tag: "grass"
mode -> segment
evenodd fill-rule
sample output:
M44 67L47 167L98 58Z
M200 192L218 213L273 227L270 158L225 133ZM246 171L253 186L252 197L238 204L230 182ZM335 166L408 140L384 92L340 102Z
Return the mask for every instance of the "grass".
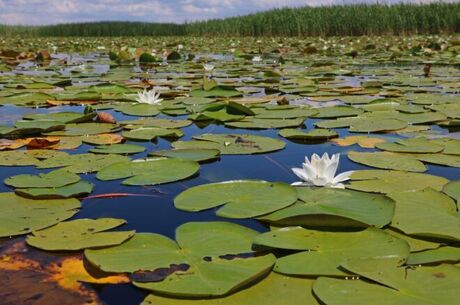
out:
M199 36L216 35L239 36L336 36L377 35L388 34L392 35L456 33L460 32L460 2L454 3L445 3L440 2L428 4L371 4L341 5L317 7L282 8L244 16L181 24L168 24L133 22L104 22L61 24L46 26L10 26L0 25L0 35L56 36L165 36L184 35Z

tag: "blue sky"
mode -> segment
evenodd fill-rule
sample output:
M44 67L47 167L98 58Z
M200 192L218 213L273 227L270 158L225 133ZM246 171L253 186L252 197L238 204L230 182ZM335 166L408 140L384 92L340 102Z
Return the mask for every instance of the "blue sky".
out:
M241 15L277 7L309 5L313 6L361 2L375 2L379 0L123 0L0 0L0 24L49 24L71 22L108 20L122 20L156 22L173 22L180 23L186 21L190 21ZM406 2L434 2L437 0L406 0ZM380 0L379 2L393 3L399 0Z

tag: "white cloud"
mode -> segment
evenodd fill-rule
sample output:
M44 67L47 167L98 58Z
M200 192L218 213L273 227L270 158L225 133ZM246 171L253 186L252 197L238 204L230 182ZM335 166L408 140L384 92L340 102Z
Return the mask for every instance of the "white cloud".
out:
M68 22L112 20L121 20L155 22L180 22L213 18L220 18L251 13L278 7L289 7L308 5L312 6L363 2L374 3L383 0L249 0L0 0L0 23L15 24L48 24ZM438 0L407 0L407 2L433 2ZM382 2L391 3L397 2L399 0L385 0ZM448 2L455 2L459 0L452 0Z

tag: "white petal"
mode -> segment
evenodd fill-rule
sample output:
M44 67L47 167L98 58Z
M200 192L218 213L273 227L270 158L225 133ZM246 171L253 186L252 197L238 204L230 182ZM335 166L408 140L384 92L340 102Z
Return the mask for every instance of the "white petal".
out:
M348 171L340 174L335 177L334 178L332 182L335 184L345 181L349 180L351 175L355 172L353 171Z
M303 171L306 176L311 180L316 178L317 176L317 174L313 166L309 165L304 163L303 166Z
M305 171L304 173L303 169L299 168L292 168L292 170L296 176L297 176L301 179L305 181L306 181L310 180L308 176L306 176Z

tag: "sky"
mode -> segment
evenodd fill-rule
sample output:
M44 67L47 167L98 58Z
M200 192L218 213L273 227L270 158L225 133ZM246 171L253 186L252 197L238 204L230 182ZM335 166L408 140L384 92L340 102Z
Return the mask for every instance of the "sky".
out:
M121 21L168 22L180 23L208 19L242 15L278 7L291 7L308 5L312 6L364 2L370 3L377 2L395 3L399 0L264 0L0 0L0 24L23 24L34 25L79 22L116 20ZM405 2L435 2L439 0L405 0Z

